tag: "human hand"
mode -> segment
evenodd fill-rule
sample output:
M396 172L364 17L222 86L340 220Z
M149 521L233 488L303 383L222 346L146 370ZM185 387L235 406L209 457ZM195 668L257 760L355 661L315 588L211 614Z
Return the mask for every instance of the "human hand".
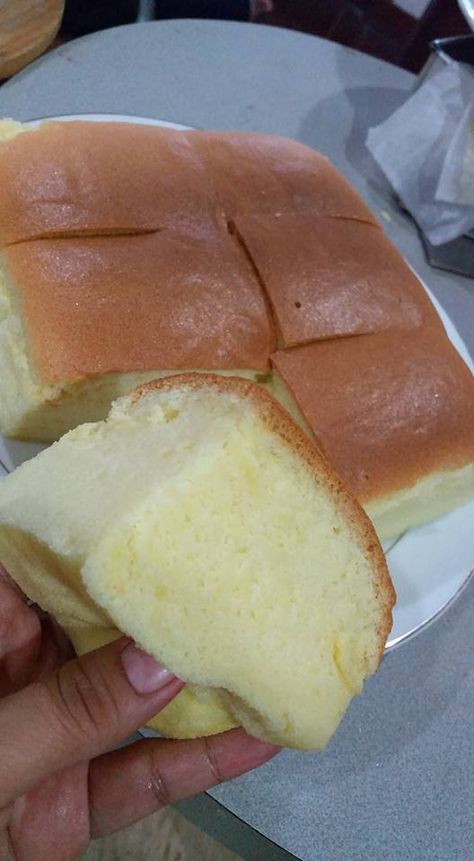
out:
M0 567L0 858L4 861L73 861L86 847L90 839L124 828L167 804L192 795L262 764L278 751L278 747L251 738L241 728L209 738L186 741L146 739L119 750L110 750L168 704L184 684L133 645L126 637L79 659L74 659L70 644L52 619L27 607L23 596Z

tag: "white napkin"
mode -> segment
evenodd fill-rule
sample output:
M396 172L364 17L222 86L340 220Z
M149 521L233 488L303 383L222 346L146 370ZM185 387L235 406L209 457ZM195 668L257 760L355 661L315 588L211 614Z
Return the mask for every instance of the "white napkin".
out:
M453 62L425 80L404 105L379 126L369 130L367 141L368 148L388 178L403 203L433 245L440 245L474 229L474 77L470 68Z

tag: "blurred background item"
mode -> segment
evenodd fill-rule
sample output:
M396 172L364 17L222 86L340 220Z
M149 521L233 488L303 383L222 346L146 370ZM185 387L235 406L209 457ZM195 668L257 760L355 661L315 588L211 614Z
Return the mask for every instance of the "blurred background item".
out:
M353 48L418 73L429 58L430 44L434 39L469 34L474 23L474 0L330 0L208 0L65 0L26 0L0 0L0 79L10 76L43 52L50 44L57 45L64 41L108 28L141 21L180 18L216 18L240 21L249 21L303 31ZM58 39L53 43L60 21L65 6Z
M259 21L300 30L323 37L387 61L415 72L419 71L427 60L430 50L429 45L435 38L459 35L470 32L470 27L456 0L381 0L284 0L274 0L274 12L260 16ZM473 15L473 0L459 0L460 4L471 9Z
M459 6L463 14L471 29L474 31L474 0L458 0Z
M155 19L184 18L208 18L247 21L256 21L263 15L270 15L273 11L273 2L269 0L155 0Z
M140 4L138 0L66 0L63 20L61 28L61 35L68 38L74 38L104 29L136 22L138 17Z
M253 21L273 11L273 0L67 0L61 33L65 36L72 38L99 30L137 21L184 18L218 19L244 21Z
M389 181L402 207L409 212L419 227L429 262L438 267L474 278L474 34L436 40L432 44L432 54L417 79L412 93L408 100L378 126L368 130L367 147Z
M0 0L0 79L8 77L14 74L44 52L54 39L59 29L63 15L64 7L64 0Z

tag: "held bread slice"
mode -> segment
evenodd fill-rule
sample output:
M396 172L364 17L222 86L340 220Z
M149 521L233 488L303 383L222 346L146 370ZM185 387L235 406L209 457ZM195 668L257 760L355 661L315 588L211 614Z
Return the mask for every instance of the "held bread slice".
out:
M361 692L364 680L377 669L390 626L394 594L383 555L370 522L311 441L268 393L243 379L190 374L150 383L116 402L107 421L78 427L0 484L0 559L30 597L56 616L82 652L125 632L189 684L151 725L170 736L187 737L214 733L240 723L255 734L281 744L306 749L323 747L334 732L351 698Z

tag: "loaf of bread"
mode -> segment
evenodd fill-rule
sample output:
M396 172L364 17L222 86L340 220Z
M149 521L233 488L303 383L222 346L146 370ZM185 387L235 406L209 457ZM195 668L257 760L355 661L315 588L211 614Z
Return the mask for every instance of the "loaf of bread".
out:
M253 379L271 391L307 432L314 435L374 519L380 537L387 537L457 506L474 494L472 477L474 437L472 377L448 340L428 296L357 194L323 156L300 144L269 135L168 130L141 125L72 121L47 122L32 130L11 122L0 124L0 432L18 438L50 442L82 422L104 419L112 401L143 382L184 371L211 371Z
M0 558L27 594L56 617L82 653L125 632L189 684L151 725L170 737L190 737L218 732L240 723L253 734L280 744L306 749L323 747L335 730L351 698L360 692L365 678L377 669L390 626L394 594L381 549L367 515L347 492L319 450L272 397L253 382L211 375L187 374L147 384L115 403L107 421L79 426L0 483Z

